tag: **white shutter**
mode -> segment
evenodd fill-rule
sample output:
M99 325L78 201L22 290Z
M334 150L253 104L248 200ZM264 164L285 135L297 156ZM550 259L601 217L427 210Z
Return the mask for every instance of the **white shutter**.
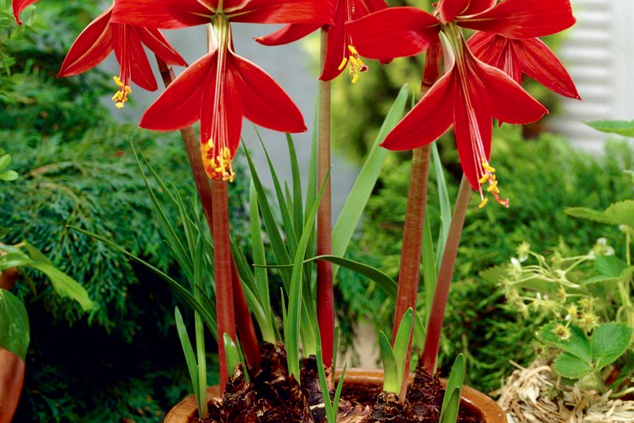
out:
M573 0L573 6L578 23L567 33L568 38L558 53L575 82L583 101L562 99L560 114L550 122L550 128L569 137L572 144L586 150L601 151L606 136L585 126L582 121L602 119L634 119L634 2L620 0Z

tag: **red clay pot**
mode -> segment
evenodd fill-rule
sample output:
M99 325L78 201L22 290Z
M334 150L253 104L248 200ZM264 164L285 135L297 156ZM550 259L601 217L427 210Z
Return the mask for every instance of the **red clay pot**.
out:
M489 397L472 388L465 386L462 392L462 403L472 410L478 410L483 417L483 423L507 423L506 417L501 407ZM383 382L383 371L375 369L350 369L346 371L345 383L349 385L381 386ZM190 418L194 417L197 413L197 408L196 401L194 396L190 396L174 407L168 414L164 423L188 423ZM207 397L209 401L220 394L219 386L213 386L207 390ZM447 381L443 379L441 381L444 385ZM412 380L414 375L410 375Z
M0 348L0 423L10 423L12 419L20 399L21 393L23 387L25 370L25 363L15 354L4 349Z

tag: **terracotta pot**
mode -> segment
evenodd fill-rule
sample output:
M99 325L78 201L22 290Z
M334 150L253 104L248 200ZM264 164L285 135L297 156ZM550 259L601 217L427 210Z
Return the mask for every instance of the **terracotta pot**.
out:
M464 386L462 393L462 401L464 405L473 410L478 410L483 418L483 423L507 423L506 417L501 407L489 397L472 388ZM350 369L346 372L345 383L349 385L381 386L383 382L383 371L375 369ZM164 423L187 423L189 419L197 414L197 408L196 401L194 396L190 396L174 407L168 414ZM209 400L220 395L220 391L218 386L213 386L207 390L207 398ZM441 380L444 386L446 380ZM413 380L413 373L410 378Z
M0 348L0 423L10 423L12 419L20 399L21 393L23 387L25 370L25 363L15 354L4 349Z

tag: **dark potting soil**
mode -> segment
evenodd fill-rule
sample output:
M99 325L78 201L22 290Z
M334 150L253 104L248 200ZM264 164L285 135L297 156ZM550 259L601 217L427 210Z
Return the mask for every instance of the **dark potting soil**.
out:
M209 408L209 417L205 419L191 418L189 423L326 423L326 414L317 369L315 357L305 358L301 371L301 387L293 376L288 374L286 353L282 345L263 344L262 349L263 358L261 368L250 375L250 383L246 383L242 366L238 368L229 382L223 397L212 401ZM438 423L444 391L437 376L433 377L420 367L408 392L407 402L403 404L399 402L397 394L382 392L382 387L348 383L344 384L338 412L338 423ZM459 423L482 423L482 418L477 411L462 406L460 410ZM329 386L329 396L334 397L334 388Z

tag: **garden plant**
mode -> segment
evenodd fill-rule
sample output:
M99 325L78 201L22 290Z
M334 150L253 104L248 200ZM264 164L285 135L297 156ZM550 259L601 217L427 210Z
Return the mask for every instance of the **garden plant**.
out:
M121 71L113 79L113 106L123 113L136 88L159 90L148 55L154 55L165 90L144 113L139 127L158 132L179 131L194 180L198 202L183 197L175 184L157 171L152 159L131 139L129 148L151 200L152 210L168 249L178 265L177 276L114 241L109 235L71 224L68 231L106 245L160 277L187 311L176 308L174 316L194 395L171 409L166 422L302 421L491 422L505 422L504 411L485 395L465 386L466 356L457 353L448 380L440 380L438 360L450 289L468 211L498 206L513 207L503 193L504 179L491 159L494 126L506 124L523 125L539 121L549 111L520 85L525 74L559 95L580 100L572 79L554 53L539 37L560 33L576 23L569 0L442 0L429 11L413 6L389 7L384 0L116 0L78 36L61 65L58 77L74 77L97 67L113 50ZM387 67L395 59L426 54L419 98L403 118L409 102L409 89L404 85L391 107L337 223L332 227L331 169L332 121L331 81L346 73L354 86L376 64L364 62L375 59ZM608 392L601 373L629 348L632 335L630 234L627 230L625 267L611 260L596 271L618 269L619 311L607 320L625 320L628 324L606 323L599 326L583 323L595 305L542 329L540 341L562 351L552 366L562 377L578 379L582 387ZM291 134L307 131L301 111L276 81L255 63L239 55L232 34L238 23L285 24L283 28L254 40L266 46L292 43L318 30L321 35L319 94L312 145L298 147ZM412 152L397 281L381 270L345 256L386 160L387 150ZM360 273L395 301L390 336L380 331L379 340L383 372L367 372L338 365L339 331L336 327L335 282L342 269ZM240 149L243 118L263 128L285 133L293 180L283 185L264 145L276 201L272 204L248 150L243 149L250 174L233 163ZM160 31L205 25L207 54L188 65ZM452 209L436 142L451 129L463 174ZM232 217L230 186L250 176L247 225ZM28 255L6 246L7 268L27 264L45 272L46 258L25 242ZM434 165L440 218L435 235L427 209L431 161ZM208 333L218 346L219 385L208 387ZM596 293L571 291L559 276L556 294L562 297L560 308L572 307L565 299L582 296L592 303ZM303 188L296 149L311 149L308 184ZM26 8L39 0L12 0L16 23ZM231 235L234 227L248 227L248 248ZM618 395L629 395L628 381L618 377L613 383ZM511 301L526 301L506 278ZM539 272L552 270L543 257L531 252L538 260ZM516 266L516 283L524 283L524 268ZM185 321L193 313L193 344ZM572 258L573 267L582 266L589 256ZM419 290L424 292L424 313L420 314ZM11 332L0 338L0 344L13 342ZM13 171L3 171L0 178L15 179ZM0 156L0 173L10 159ZM559 319L562 310L553 306L549 310ZM187 67L177 77L172 67ZM419 288L422 260L424 287ZM473 190L479 194L477 203L471 202ZM541 305L541 292L531 301ZM584 345L568 347L571 339ZM601 213L584 211L596 218Z

